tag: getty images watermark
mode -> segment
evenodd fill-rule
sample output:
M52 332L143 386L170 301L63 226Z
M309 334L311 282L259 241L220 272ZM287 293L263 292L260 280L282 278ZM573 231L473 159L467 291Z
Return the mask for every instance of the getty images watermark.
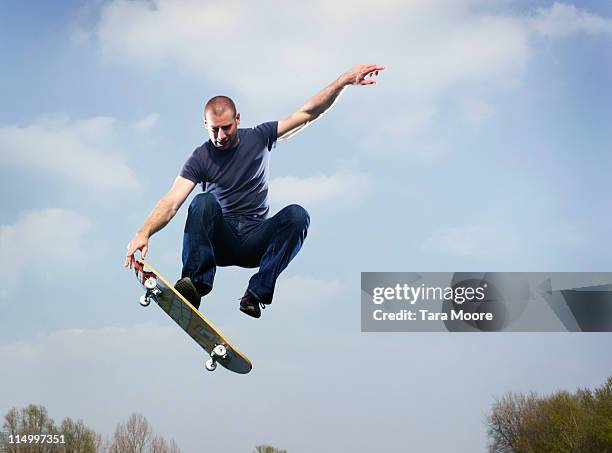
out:
M362 331L531 331L612 331L612 273L455 273L441 272L419 273L388 273L366 272L361 275L361 317Z
M411 286L405 283L401 286L398 282L394 287L373 287L372 303L379 305L387 301L402 301L413 306L420 301L434 301L439 300L455 302L459 306L467 302L484 301L486 297L486 282L479 287L427 287L423 284L417 287ZM473 320L480 321L485 320L492 321L495 315L489 311L475 313L459 309L451 309L449 319L449 313L426 309L402 309L397 312L387 312L380 308L374 310L373 317L376 320L416 320L418 316L423 320L440 320L444 321L458 319L469 321Z

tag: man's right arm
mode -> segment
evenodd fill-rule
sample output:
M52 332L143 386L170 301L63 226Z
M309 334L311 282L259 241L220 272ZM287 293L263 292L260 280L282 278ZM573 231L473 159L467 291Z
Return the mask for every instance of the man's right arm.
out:
M134 238L128 245L124 266L131 268L135 259L134 255L137 250L140 250L142 258L146 256L148 249L148 240L152 235L166 226L192 191L195 186L194 182L179 175L168 193L162 197L146 220L144 224L136 234Z

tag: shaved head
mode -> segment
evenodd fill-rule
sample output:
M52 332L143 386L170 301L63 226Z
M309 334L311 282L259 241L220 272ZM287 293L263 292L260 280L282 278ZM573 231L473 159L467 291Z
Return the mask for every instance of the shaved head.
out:
M229 110L235 118L236 114L236 108L235 104L232 99L226 96L219 95L212 98L207 102L204 111L204 115L211 114L215 116L220 116Z
M240 113L237 112L235 105L232 99L226 96L215 96L206 103L204 114L204 124L208 131L211 141L216 148L221 149L231 149L239 143L239 137L238 126L240 123Z

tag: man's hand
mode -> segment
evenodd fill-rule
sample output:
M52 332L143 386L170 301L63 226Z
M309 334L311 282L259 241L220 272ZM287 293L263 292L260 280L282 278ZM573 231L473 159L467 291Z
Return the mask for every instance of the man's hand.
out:
M158 203L134 238L128 245L124 266L132 268L135 259L133 254L140 249L142 259L146 256L148 249L148 242L150 237L165 226L174 216L182 204L191 192L195 186L195 182L185 178L178 176L170 190Z
M135 260L134 255L137 250L140 250L142 259L146 256L148 249L148 242L149 238L146 234L139 232L134 238L127 246L127 252L124 264L124 267L129 267L131 270Z
M384 67L373 64L361 64L355 66L355 67L341 75L339 80L342 86L353 85L371 85L376 83L376 81L371 79L366 79L366 77L378 76L379 71L384 70Z

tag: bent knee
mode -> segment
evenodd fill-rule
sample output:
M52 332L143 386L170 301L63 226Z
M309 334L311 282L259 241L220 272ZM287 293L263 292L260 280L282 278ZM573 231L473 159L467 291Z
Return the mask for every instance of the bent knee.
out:
M189 212L192 213L196 211L200 212L215 213L221 210L220 204L214 195L210 193L200 193L194 197L190 204L189 208Z
M293 204L288 206L284 209L284 213L287 220L291 224L305 228L308 228L310 222L310 218L309 213L301 205Z

